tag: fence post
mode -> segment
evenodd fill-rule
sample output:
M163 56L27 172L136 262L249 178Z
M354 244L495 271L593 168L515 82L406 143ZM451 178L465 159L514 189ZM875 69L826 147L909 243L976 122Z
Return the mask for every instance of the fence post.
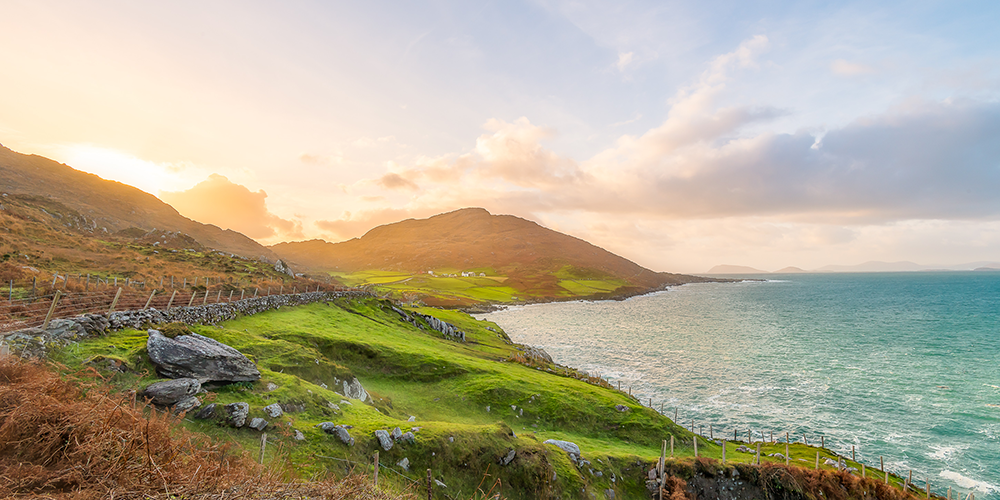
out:
M241 295L240 300L243 300L245 295L245 289L241 289Z
M232 298L234 291L235 290L231 290L230 296L229 297L228 302L231 302L232 300Z
M177 294L177 292L178 291L174 290L169 300L167 307L167 309L171 308L173 302Z
M163 286L164 277L162 275L160 280L159 287L160 288L164 287Z
M206 290L205 295L203 299L203 305L207 304L207 299L209 292L210 291Z
M221 300L221 295L222 289L218 290L217 295L216 303L219 303Z
M36 277L32 277L32 290L31 294L33 298L36 294Z
M89 291L89 287L91 276L88 272L87 277L87 279L85 287L85 291Z
M154 289L149 296L143 308L143 310L147 310L149 307L156 293L156 290Z
M790 446L786 438L786 445L785 462L785 466L789 465L789 461L790 449L789 451Z
M856 463L855 445L852 445L852 461L855 461Z
M253 298L256 298L259 290L260 289L256 288L255 289L254 293Z
M9 287L9 302L12 302L13 284L13 280L10 280Z
M53 296L53 300L51 304L48 312L45 318L41 328L44 330L48 325L54 312L58 302L61 296L61 292L57 290Z
M259 464L263 464L267 439L267 433L262 433L261 438L260 449L260 453Z
M761 446L763 441L763 438L762 441L757 443L756 446L756 465L760 465L761 450Z
M115 296L108 311L108 315L110 315L114 310L119 300L122 293L122 288L118 288Z
M675 439L673 435L671 435L670 446L670 457L673 458L674 458L674 443Z
M820 453L818 450L816 453L815 469L818 470L819 468Z
M698 457L697 440L697 436L694 436L693 439L694 457L696 458Z
M726 441L724 438L722 441L722 464L725 465L726 461Z
M282 294L283 294L283 282L280 286L279 291L279 295Z
M432 480L431 469L427 469L426 474L427 472L427 496L428 500L432 500Z
M375 450L374 461L374 485L377 489L378 484L379 462L379 452Z

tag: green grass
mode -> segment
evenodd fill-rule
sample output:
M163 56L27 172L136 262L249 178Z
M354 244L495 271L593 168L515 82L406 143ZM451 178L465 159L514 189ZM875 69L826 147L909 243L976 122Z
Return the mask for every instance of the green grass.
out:
M456 325L468 335L465 343L445 339L440 333L404 322L387 301L341 299L243 317L217 326L191 326L191 330L233 346L255 361L261 370L261 381L229 385L212 391L205 399L220 404L242 401L251 404L251 417L265 417L262 407L275 402L303 404L306 410L272 420L270 460L279 452L306 476L329 471L342 472L352 467L367 467L377 447L374 430L418 427L415 444L398 444L388 451L379 450L382 463L392 467L406 456L414 473L398 472L418 480L428 468L443 482L452 498L469 498L484 479L487 486L499 477L503 485L501 493L509 498L590 498L588 492L614 488L620 498L646 498L642 473L658 457L662 440L674 436L676 456L690 459L692 434L624 393L509 361L518 351L495 324L452 310L412 308ZM58 352L56 360L75 370L89 361L102 368L108 358L125 362L130 372L110 375L108 382L126 391L158 380L145 352L146 331L125 330L87 341ZM215 422L196 421L188 417L184 425L223 440L232 440L252 450L259 444L256 431L231 429ZM548 438L577 442L591 466L578 470L558 448L542 443ZM354 400L342 404L338 382L356 375L373 399L371 403ZM325 420L351 426L356 446L348 447L314 427ZM798 464L812 467L816 449L795 443L792 457L810 459ZM721 459L721 446L699 441L699 455ZM379 477L401 489L409 481L389 472ZM517 450L517 459L506 468L496 464L511 448ZM748 462L752 455L736 453L730 444L727 457L730 462ZM784 445L764 445L765 453L784 452ZM291 438L294 429L306 434L301 443ZM615 405L626 405L629 411L617 411ZM602 471L602 478L589 471ZM279 386L268 392L268 384Z

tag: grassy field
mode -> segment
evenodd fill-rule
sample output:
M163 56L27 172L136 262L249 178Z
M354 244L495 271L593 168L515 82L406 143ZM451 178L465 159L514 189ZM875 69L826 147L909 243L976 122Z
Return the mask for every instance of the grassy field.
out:
M373 270L350 273L329 273L332 277L349 286L370 287L379 294L409 303L419 302L434 305L469 305L475 303L514 303L545 299L556 299L589 298L612 293L628 284L623 280L597 276L581 276L568 266L548 276L528 276L529 281L550 278L555 287L539 291L524 287L516 288L509 284L515 281L521 285L522 279L513 280L507 276L499 275L491 268L481 268L461 270L451 268L434 270L432 274ZM462 272L475 274L475 276L462 276Z
M691 461L694 435L624 393L574 378L574 371L545 363L528 366L510 360L521 352L496 325L453 310L422 308L409 310L433 315L466 331L467 343L451 341L424 325L423 329L402 320L388 301L341 299L245 317L216 326L195 326L190 329L236 348L257 362L263 376L259 382L234 384L213 390L204 400L222 404L241 401L251 404L251 417L265 417L263 407L274 402L302 404L305 411L286 414L270 423L268 460L288 462L305 477L330 471L341 474L369 467L375 450L396 473L383 472L382 479L388 486L404 490L432 469L435 478L446 484L449 498L471 498L478 486L485 490L499 480L501 493L508 498L592 498L588 492L615 491L619 498L646 498L643 476L659 454L662 441L674 437L677 460ZM109 383L127 391L158 380L145 354L146 331L125 330L66 348L56 358L72 370L88 365L104 367L108 358L127 364L128 373L103 372ZM184 426L252 449L259 444L259 432L186 418ZM416 429L414 444L397 443L390 451L379 450L374 434L375 429ZM577 468L560 449L543 443L547 438L577 442L590 465ZM314 426L327 421L350 426L357 445L350 448ZM371 396L370 403L343 398L342 382L357 376ZM813 466L817 449L794 443L791 455L800 465ZM699 437L699 455L721 459L721 447ZM739 453L731 443L727 455L729 462L750 462L753 454ZM511 450L516 450L515 460L503 467L497 462ZM764 453L784 452L784 444L763 446ZM303 442L291 439L295 429L307 436ZM410 462L410 472L397 465L405 456Z

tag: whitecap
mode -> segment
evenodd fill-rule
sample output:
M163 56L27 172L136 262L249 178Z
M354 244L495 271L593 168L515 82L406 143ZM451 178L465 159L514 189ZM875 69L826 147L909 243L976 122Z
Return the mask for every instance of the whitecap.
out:
M946 470L940 471L940 476L954 482L961 487L987 493L994 491L1000 491L1000 487L983 481L978 481L963 475L957 472Z
M925 454L927 457L938 460L949 460L956 454L969 448L969 445L931 445L932 451Z

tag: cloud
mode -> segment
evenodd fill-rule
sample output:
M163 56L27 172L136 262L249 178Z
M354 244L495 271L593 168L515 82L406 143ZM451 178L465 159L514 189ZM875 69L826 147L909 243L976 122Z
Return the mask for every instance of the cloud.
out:
M384 175L377 180L376 184L386 189L399 189L418 190L419 188L415 183L407 179L396 173L391 173L391 172Z
M618 60L616 64L617 69L621 72L624 72L625 68L633 61L634 52L628 52L626 53L619 53Z
M857 63L852 63L842 59L837 59L830 63L830 71L836 75L849 77L873 73L876 71L873 67Z
M283 219L269 212L265 202L267 195L263 190L252 192L244 186L233 183L227 178L218 174L211 174L208 179L197 184L189 190L176 192L160 192L160 198L186 216L195 220L240 232L253 239L264 239L275 237L301 238L303 235L301 222L292 220Z

